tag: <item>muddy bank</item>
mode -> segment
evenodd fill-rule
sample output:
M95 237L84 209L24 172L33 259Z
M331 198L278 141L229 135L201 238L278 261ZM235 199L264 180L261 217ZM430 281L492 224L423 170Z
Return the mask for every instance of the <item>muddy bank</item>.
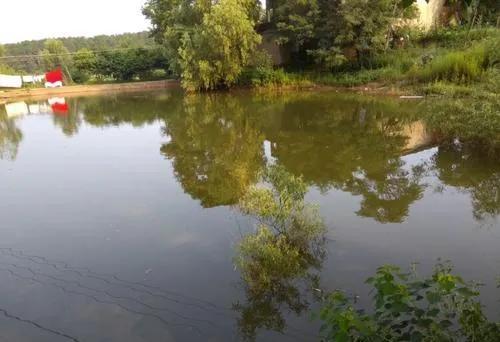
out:
M51 96L76 96L84 94L93 94L113 92L139 91L149 89L166 89L179 87L179 82L175 80L164 80L160 81L139 82L112 84L84 85L67 86L59 88L31 88L0 91L0 103L11 99L44 97Z

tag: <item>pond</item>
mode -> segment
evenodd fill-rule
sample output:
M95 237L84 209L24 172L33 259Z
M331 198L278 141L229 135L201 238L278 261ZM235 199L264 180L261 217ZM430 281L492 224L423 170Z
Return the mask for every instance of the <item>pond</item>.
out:
M265 94L241 92L184 96L176 91L165 91L85 97L46 99L0 105L0 341L225 341L246 340L269 341L318 341L319 322L310 319L323 292L341 288L358 295L362 306L371 301L365 281L380 265L389 263L407 267L417 261L420 273L428 273L439 259L451 261L464 278L484 282L481 298L489 318L500 318L500 296L495 284L500 271L500 161L456 144L438 146L436 137L424 126L422 102L326 92ZM235 264L241 239L255 232L255 221L241 213L235 206L267 165L282 165L290 174L302 176L308 187L306 201L317 204L327 227L323 258L295 278L289 276L281 290L255 294Z

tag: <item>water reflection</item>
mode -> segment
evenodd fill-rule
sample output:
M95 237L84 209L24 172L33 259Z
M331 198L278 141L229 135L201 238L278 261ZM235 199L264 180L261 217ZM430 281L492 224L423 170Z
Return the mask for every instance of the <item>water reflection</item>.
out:
M432 166L440 180L444 184L455 188L469 194L471 199L474 218L480 221L484 221L488 219L494 219L500 215L500 173L498 160L482 154L478 152L457 144L441 146L433 157L433 161Z
M256 232L246 235L238 245L236 263L241 273L246 296L246 301L234 303L234 307L240 314L238 325L241 336L246 340L255 340L258 329L263 329L283 332L287 329L283 312L290 311L298 315L309 309L308 297L319 287L319 274L325 255L325 227L315 208L303 201L308 188L301 178L294 177L281 166L273 165L264 172L263 181L269 184L270 188L252 187L242 198L238 207L243 213L254 217L258 223Z
M0 159L12 160L16 159L18 153L19 145L23 138L23 135L20 129L16 125L15 119L9 118L5 112L0 111Z
M161 147L161 153L172 160L176 176L186 192L194 198L199 199L204 207L210 207L235 204L250 184L254 183L258 172L264 164L264 156L262 148L264 137L258 128L258 123L251 118L237 99L226 96L206 95L208 96L189 96L183 99L180 108L167 117L164 131L170 140Z
M3 198L0 204L3 245L18 249L1 248L0 272L4 275L2 311L72 336L93 338L95 331L114 340L155 340L170 334L178 340L237 340L236 329L242 338L275 341L293 335L299 340L318 340L315 327L306 320L316 304L317 288L345 285L358 293L363 271L390 260L406 263L421 257L434 260L433 252L460 259L460 264L479 279L496 268L498 229L474 231L474 221L496 220L500 214L500 166L498 161L457 145L435 147L433 137L421 122L416 103L324 93L289 93L266 96L245 93L205 94L186 97L170 92L64 99L69 112L55 113L46 101L29 102L18 108L29 108L23 118L10 117L0 105L0 156L5 159L18 159L14 167L0 167ZM320 202L326 219L334 225L332 254L326 259L324 233L303 234L292 226L276 225L267 213L239 209L252 217L256 227L240 237L230 209L243 201L256 184L274 190L272 177L262 184L259 176L268 164L279 165L289 178L302 177L302 190L290 197L303 203L305 195ZM118 320L123 323L118 332L107 329ZM37 309L29 306L39 298L45 303ZM260 200L277 200L280 190L267 197ZM60 315L54 303L70 310ZM13 322L4 318L2 329ZM233 271L235 253L238 267ZM393 227L384 223L404 223Z
M423 168L419 166L415 167L410 171L404 169L404 162L397 158L387 161L385 172L377 175L368 175L363 172L354 173L351 178L344 183L342 190L348 191L354 195L362 195L361 208L355 213L360 216L372 218L381 223L398 223L403 222L408 215L410 205L422 197L425 185L421 182L422 176Z
M282 165L294 175L302 175L309 185L317 187L324 193L331 190L347 192L360 198L356 214L383 223L402 223L409 216L409 207L423 197L426 186L423 175L436 169L443 186L457 187L469 193L474 204L475 219L498 216L498 164L494 160L480 172L473 167L487 159L470 151L464 157L463 152L440 149L435 157L421 165L406 165L405 156L434 144L435 140L421 120L420 107L414 103L327 93L292 93L264 95L232 94L205 94L186 96L175 92L157 93L111 95L104 97L70 98L64 102L67 113L57 113L44 101L25 104L30 114L49 112L55 125L68 137L77 134L83 123L97 127L106 127L127 124L138 127L158 122L162 123L165 140L159 148L162 155L171 160L176 177L186 193L200 202L206 208L236 204L251 184L255 183L258 174L269 158ZM0 112L0 156L5 159L15 159L22 134L14 121Z

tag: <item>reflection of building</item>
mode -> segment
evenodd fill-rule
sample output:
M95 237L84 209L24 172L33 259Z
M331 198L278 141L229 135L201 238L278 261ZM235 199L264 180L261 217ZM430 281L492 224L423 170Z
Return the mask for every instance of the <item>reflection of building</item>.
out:
M64 98L50 98L46 101L43 101L31 103L27 104L27 103L23 101L8 103L5 104L5 111L8 118L13 118L15 117L33 114L67 114L69 110L68 106Z
M405 146L403 148L403 152L406 154L419 150L425 147L427 147L433 143L432 137L427 130L424 123L421 121L416 121L404 126L401 133L408 138Z
M25 115L29 113L29 109L26 103L24 102L15 102L13 103L9 103L5 104L5 109L8 118L12 118Z

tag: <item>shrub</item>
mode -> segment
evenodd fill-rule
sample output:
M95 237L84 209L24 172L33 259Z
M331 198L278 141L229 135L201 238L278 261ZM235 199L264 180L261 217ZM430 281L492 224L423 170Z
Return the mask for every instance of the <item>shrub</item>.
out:
M448 28L439 28L423 33L417 38L417 42L423 45L434 44L445 47L459 47L470 46L470 44L475 42L490 38L495 39L499 32L493 28L485 28L469 30L462 27L459 27L455 29L447 27Z
M485 43L487 68L488 67L500 67L500 36L496 39L492 39L488 41Z
M315 207L303 201L308 187L301 177L296 177L287 172L284 167L275 165L267 168L262 179L270 184L272 188L252 187L240 201L238 208L243 214L255 217L259 223L257 233L246 236L239 245L239 254L236 262L242 272L247 284L253 284L266 288L273 285L272 281L279 279L290 279L305 273L308 267L319 264L323 254L322 245L324 241L325 226Z
M326 255L325 242L325 226L315 207L305 202L304 198L307 190L307 185L302 178L291 174L282 166L274 165L265 169L263 177L266 186L253 187L241 198L238 208L242 213L253 217L258 223L256 233L245 235L238 245L235 263L241 273L246 295L246 303L239 302L232 307L242 313L238 321L238 326L244 340L255 340L257 329L262 328L284 331L285 321L280 309L283 305L289 310L298 314L308 308L309 304L303 296L307 289L318 288L318 272Z
M319 316L323 322L322 333L326 341L473 341L500 341L500 324L488 321L477 299L478 293L475 284L466 282L461 278L453 274L450 266L438 263L432 276L422 279L418 278L414 273L404 273L396 266L383 266L378 269L375 276L368 279L367 283L374 287L374 312L369 314L355 308L355 302L339 291L333 293L328 299Z
M458 51L454 52L450 52L444 55L438 56L433 60L424 66L415 66L409 71L408 76L414 81L424 82L441 81L448 81L458 83L468 83L479 79L483 71L485 62L487 59L487 53L484 45L476 45L475 47L464 52Z

